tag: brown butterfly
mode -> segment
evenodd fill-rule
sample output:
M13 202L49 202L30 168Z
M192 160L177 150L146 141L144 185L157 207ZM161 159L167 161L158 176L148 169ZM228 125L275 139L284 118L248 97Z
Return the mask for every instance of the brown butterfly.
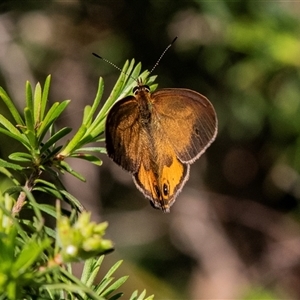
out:
M177 88L161 89L152 93L147 85L143 85L138 79L138 85L134 88L132 96L128 96L118 102L111 108L106 121L106 146L108 155L113 161L132 174L137 188L148 198L153 206L160 209L164 212L168 212L189 176L190 164L200 157L215 139L217 134L217 118L215 110L209 100L204 96L192 90Z

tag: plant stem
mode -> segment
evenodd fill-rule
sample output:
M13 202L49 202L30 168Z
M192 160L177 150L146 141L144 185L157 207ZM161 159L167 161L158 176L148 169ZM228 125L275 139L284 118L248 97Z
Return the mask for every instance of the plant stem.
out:
M26 191L31 192L35 184L35 180L38 179L42 172L41 170L37 169L35 169L30 175L28 179L27 179L23 189L23 191L21 191L15 204L12 209L12 215L15 216L20 213L20 212L22 208L25 203L26 197Z

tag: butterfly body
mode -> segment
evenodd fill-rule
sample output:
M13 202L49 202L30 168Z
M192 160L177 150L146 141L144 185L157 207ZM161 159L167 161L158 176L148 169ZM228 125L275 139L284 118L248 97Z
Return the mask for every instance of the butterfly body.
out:
M128 96L116 103L109 112L106 123L106 141L107 153L115 162L133 175L134 182L138 188L151 202L153 206L169 213L171 207L189 176L189 165L199 158L214 140L217 133L217 118L213 107L207 98L197 92L186 89L162 89L150 94L149 87L138 83L133 96Z

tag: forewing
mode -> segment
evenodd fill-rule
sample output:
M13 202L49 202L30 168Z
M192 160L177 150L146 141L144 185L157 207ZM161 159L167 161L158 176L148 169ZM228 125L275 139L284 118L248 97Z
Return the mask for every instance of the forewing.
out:
M140 137L141 133L141 128L139 122L139 112L137 103L135 97L129 96L119 101L112 107L107 117L105 133L106 131L106 143L107 153L113 160L115 162L126 170L132 173L137 172L141 159L141 141Z
M215 111L212 105L206 97L194 91L186 89L162 89L152 94L151 98L153 108L151 113L156 114L155 118L156 122L155 126L160 128L164 132L164 136L172 145L178 158L183 162L190 163L199 158L214 140L217 133L217 119Z

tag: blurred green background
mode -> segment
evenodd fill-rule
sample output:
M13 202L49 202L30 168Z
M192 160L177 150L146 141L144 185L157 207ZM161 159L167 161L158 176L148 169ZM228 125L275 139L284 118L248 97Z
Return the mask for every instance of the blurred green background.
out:
M154 293L158 299L300 299L300 217L299 213L300 181L300 1L176 1L172 0L42 1L1 1L0 8L0 82L22 110L25 100L24 89L26 80L43 82L48 74L52 74L51 101L72 100L67 113L60 119L61 125L77 128L84 106L93 102L99 76L104 77L106 98L120 73L117 69L91 55L94 51L121 67L127 58L142 62L143 69L151 69L166 46L178 35L177 40L154 71L158 76L159 87L181 87L193 89L207 96L215 107L219 121L219 133L216 140L201 159L192 166L190 179L177 199L169 215L154 210L135 187L130 176L103 155L104 164L99 169L84 162L74 162L72 166L87 177L86 185L69 177L64 178L67 186L92 212L94 220L109 220L108 236L115 242L116 251L106 257L107 269L116 259L125 259L119 273L131 275L126 285L125 300L133 289L146 287L149 294ZM3 158L16 146L1 136L0 154Z

